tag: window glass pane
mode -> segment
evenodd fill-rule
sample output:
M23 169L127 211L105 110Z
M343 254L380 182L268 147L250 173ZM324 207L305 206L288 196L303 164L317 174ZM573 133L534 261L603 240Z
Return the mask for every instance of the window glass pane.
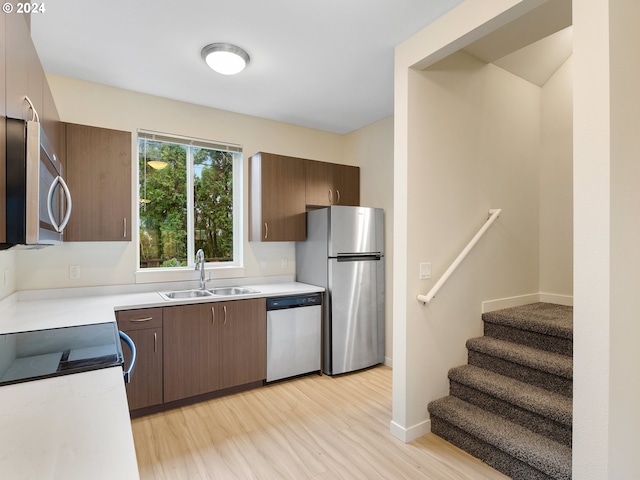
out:
M195 250L202 248L205 253L206 262L230 262L234 260L233 243L233 156L232 152L192 147L194 170L194 238Z
M140 268L187 266L187 149L183 145L140 138L138 142L140 195L139 207L140 229Z

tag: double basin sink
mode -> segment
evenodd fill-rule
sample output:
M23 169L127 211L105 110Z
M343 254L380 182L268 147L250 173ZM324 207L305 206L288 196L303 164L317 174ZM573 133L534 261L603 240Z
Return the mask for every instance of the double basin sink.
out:
M252 294L260 292L250 288L233 286L234 287L219 287L206 290L198 289L192 289L162 292L158 292L165 300L190 299L218 296L228 296Z

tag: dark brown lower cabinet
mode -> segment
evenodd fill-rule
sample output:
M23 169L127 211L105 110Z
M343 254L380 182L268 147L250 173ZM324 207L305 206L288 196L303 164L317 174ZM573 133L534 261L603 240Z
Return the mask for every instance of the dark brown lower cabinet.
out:
M163 347L162 308L152 308L150 309L137 309L117 312L118 328L130 336L136 346L137 354L136 363L132 374L130 383L126 384L127 397L130 411L162 404L163 400ZM123 350L125 361L125 368L130 364L131 356L129 349L124 345Z
M266 379L266 301L265 298L227 302L221 303L217 313L222 315L219 331L219 388L223 389L246 384Z
M265 299L255 299L176 306L163 308L164 340L164 403L169 402L266 379L266 312Z

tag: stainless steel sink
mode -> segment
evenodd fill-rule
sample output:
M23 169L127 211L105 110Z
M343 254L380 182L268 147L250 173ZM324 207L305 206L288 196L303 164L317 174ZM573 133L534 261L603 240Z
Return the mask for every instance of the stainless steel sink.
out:
M247 294L260 293L253 289L245 287L237 287L221 287L215 288L208 290L214 295L240 295Z
M189 299L196 298L209 297L213 295L210 291L197 289L191 289L189 290L185 290L162 292L158 292L161 296L167 300L182 299Z

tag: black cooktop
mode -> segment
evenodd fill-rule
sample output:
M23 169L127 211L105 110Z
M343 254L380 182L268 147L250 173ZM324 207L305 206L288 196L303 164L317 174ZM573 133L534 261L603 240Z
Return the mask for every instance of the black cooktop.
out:
M104 323L30 331L4 334L0 334L0 386L56 376L114 366L122 366L124 361L117 327L115 322Z

